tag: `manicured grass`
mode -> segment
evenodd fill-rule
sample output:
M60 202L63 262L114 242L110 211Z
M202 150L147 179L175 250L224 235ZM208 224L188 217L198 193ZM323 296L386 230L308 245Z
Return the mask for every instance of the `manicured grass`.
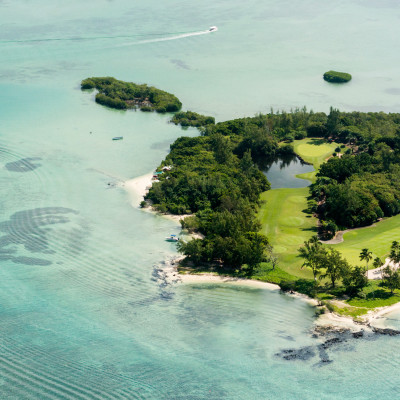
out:
M308 163L313 164L316 171L324 161L332 155L335 149L339 145L336 143L328 143L322 139L316 138L307 138L300 140L295 140L293 143L295 153L299 155L302 159Z
M264 202L259 213L259 217L262 224L262 232L267 235L274 249L279 258L279 268L292 275L303 278L311 278L312 274L308 269L300 269L303 261L298 255L298 248L307 240L316 233L317 219L304 212L307 207L307 198L309 194L308 188L296 188L294 189L276 189L266 192L261 195L261 200ZM295 152L305 161L313 164L316 169L332 154L337 146L335 143L328 144L321 139L313 139L308 138L300 140L293 141ZM298 177L312 181L315 179L315 172L298 175Z
M383 260L388 255L392 241L396 240L400 241L400 215L398 215L379 222L373 226L351 231L345 234L344 235L344 242L332 246L343 254L344 257L352 264L365 265L365 261L361 262L359 259L360 249L367 248L373 253L373 257L379 257ZM369 263L369 268L372 269L372 262Z
M302 260L298 255L297 249L307 240L316 233L316 219L307 214L303 210L307 209L307 202L308 188L297 188L295 189L277 189L271 190L262 194L261 198L263 202L259 213L259 217L262 224L262 232L268 236L270 242L279 258L279 267L290 274L305 278L311 278L311 272L305 269L301 269Z

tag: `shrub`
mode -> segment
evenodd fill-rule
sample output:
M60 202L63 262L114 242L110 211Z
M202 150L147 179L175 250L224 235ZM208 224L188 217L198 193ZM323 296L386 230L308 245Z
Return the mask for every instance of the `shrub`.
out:
M295 140L299 140L303 139L307 137L307 132L302 130L303 131L296 131L294 132L294 136Z
M99 92L96 96L95 101L100 104L107 106L111 108L120 109L125 109L127 108L127 104L123 101L119 99L115 99L105 95Z
M289 144L284 144L284 145L280 147L278 151L280 155L291 155L295 154L293 145Z
M208 125L215 125L215 118L210 116L206 116L190 111L184 112L179 112L175 114L171 120L175 125L180 125L183 127L191 126L194 127L204 127Z
M295 282L291 281L281 281L279 285L281 289L283 292L294 291L295 287Z
M328 82L333 83L344 83L349 81L353 78L352 77L349 73L341 72L330 70L332 71L325 72L323 76L323 79Z
M95 83L89 78L84 80L81 83L81 89L84 90L88 89L92 89L96 87Z

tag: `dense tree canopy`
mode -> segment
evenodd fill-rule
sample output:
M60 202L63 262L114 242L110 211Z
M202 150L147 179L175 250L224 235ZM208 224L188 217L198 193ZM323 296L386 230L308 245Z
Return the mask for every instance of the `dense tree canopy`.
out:
M121 81L111 77L94 77L86 79L81 82L81 90L92 89L96 89L100 92L96 96L96 102L103 105L113 108L122 109L133 108L137 107L145 111L150 111L154 110L161 113L179 111L182 105L177 97L167 92L145 84L138 84Z
M203 260L220 260L226 264L237 265L241 257L232 249L249 247L255 236L246 234L257 230L241 230L239 236L226 236L222 227L234 225L232 221L239 221L235 208L239 204L238 200L245 201L254 216L257 209L260 193L269 189L269 183L258 167L263 162L274 159L276 155L294 151L289 142L298 139L317 136L329 141L334 140L342 145L337 147L338 157L333 157L321 166L316 181L310 188L314 203L313 210L318 213L322 221L321 226L329 235L333 235L337 229L347 227L351 228L370 224L382 217L395 215L400 212L400 114L344 112L331 108L330 113L315 113L304 108L285 112L274 112L217 123L204 123L209 118L193 113L178 113L176 120L199 121L201 136L193 138L185 137L179 138L171 147L171 152L160 166L173 165L172 169L159 175L159 182L154 183L147 196L157 210L177 214L196 213L195 222L190 221L207 235L204 241L191 243L181 247L183 253L189 255L191 251ZM204 227L206 215L211 215L219 229L218 233ZM227 250L224 255L221 249Z
M208 125L215 125L215 118L210 116L206 116L190 111L184 112L179 112L175 114L171 120L174 124L179 125L183 127L189 127L187 126L196 127L204 127Z

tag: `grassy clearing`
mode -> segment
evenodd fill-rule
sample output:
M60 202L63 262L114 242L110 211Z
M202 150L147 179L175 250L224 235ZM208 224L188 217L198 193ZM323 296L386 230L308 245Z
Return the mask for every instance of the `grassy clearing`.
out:
M344 306L338 306L337 304L333 304L331 303L332 308L335 313L343 316L347 316L355 318L359 317L366 314L371 309L367 308L360 307Z
M305 213L304 211L307 207L307 202L308 188L298 188L294 189L276 189L263 193L261 197L263 204L259 213L259 217L262 224L262 232L268 236L270 242L279 258L279 267L290 274L305 278L311 277L311 273L305 269L301 269L302 260L298 257L297 249L307 240L316 233L316 219Z
M400 301L400 291L396 289L392 295L388 289L381 286L381 281L374 280L369 282L368 286L363 289L364 298L354 297L348 300L337 301L334 299L339 299L344 297L345 292L343 287L339 287L336 289L329 292L321 291L317 294L318 299L323 300L328 300L336 313L349 316L356 317L365 314L370 310L380 307L390 306Z
M344 234L344 242L332 246L342 253L345 258L352 264L365 265L365 263L359 260L360 249L367 248L373 253L373 257L379 257L383 259L388 255L392 241L396 240L400 240L400 215L398 215L379 222L373 226L351 231ZM373 269L371 261L369 267Z
M300 140L295 140L293 143L295 153L299 155L304 161L313 165L316 170L318 170L320 166L325 160L331 156L335 149L339 145L336 143L328 143L322 139L314 138L308 138Z
M369 284L363 291L366 295L366 299L358 298L354 298L347 301L348 304L355 307L364 307L369 309L379 307L389 306L396 303L400 301L400 290L395 290L392 296L390 290L380 286L381 281L370 281Z
M259 267L252 276L252 279L256 279L262 281L278 284L282 281L295 281L298 277L287 272L278 266L273 269L272 270L272 266L267 263L261 263Z
M304 212L307 207L308 188L297 188L293 189L276 189L263 193L261 196L263 203L259 213L259 217L262 224L262 232L267 235L275 251L279 258L279 268L290 274L303 278L311 278L311 272L305 269L301 269L302 260L298 256L298 248L307 240L316 233L317 219ZM295 152L305 161L313 164L316 169L332 154L337 144L329 144L320 139L308 139L297 140L293 142ZM315 179L315 172L298 175L298 177L312 181Z
M267 235L279 259L278 267L273 271L269 265L264 262L255 273L253 278L276 283L283 281L295 281L300 278L312 279L311 271L301 268L303 260L298 257L298 248L312 236L316 234L317 219L306 213L308 192L308 188L296 188L294 189L276 189L263 193L261 197L263 203L259 213L259 217L262 224L262 232ZM366 265L358 259L361 249L366 248L373 252L373 256L383 258L388 254L393 240L400 240L400 215L379 222L374 226L348 232L344 236L344 242L333 246L338 249L349 262L354 265ZM358 317L367 313L370 309L392 305L400 301L400 291L396 291L392 296L389 290L379 286L380 281L370 281L369 285L364 289L365 298L354 298L345 302L333 302L334 311L339 314L354 317ZM313 164L316 170L335 150L337 143L326 143L319 139L304 139L294 141L295 152L305 161ZM317 297L321 300L330 300L343 295L343 288L338 288L336 292L327 293L321 287ZM298 175L297 177L314 181L316 172Z

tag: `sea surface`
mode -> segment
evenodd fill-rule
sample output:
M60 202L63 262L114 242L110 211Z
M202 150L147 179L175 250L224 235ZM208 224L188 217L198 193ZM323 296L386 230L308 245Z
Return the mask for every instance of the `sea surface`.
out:
M105 109L94 102L94 93L80 92L79 81L90 76L112 76L125 80L154 85L177 95L187 109L215 116L218 121L273 110L307 106L315 111L328 111L330 106L346 110L399 112L400 108L400 3L394 0L300 1L273 0L163 1L112 0L54 2L48 0L0 1L0 399L197 399L393 399L399 397L400 338L379 336L348 340L330 348L322 360L317 347L322 341L311 336L315 311L306 303L272 291L225 285L166 285L162 275L163 262L177 255L174 244L163 241L166 235L179 233L179 226L172 221L141 211L123 188L123 181L151 172L167 154L170 145L178 136L198 134L193 128L185 131L168 123L169 115ZM353 73L353 81L341 87L323 82L322 73L330 69ZM283 350L306 348L309 357L288 361L276 355ZM390 322L400 327L400 315L393 315ZM218 26L218 32L206 32L213 25ZM112 142L113 136L123 136L124 140Z

